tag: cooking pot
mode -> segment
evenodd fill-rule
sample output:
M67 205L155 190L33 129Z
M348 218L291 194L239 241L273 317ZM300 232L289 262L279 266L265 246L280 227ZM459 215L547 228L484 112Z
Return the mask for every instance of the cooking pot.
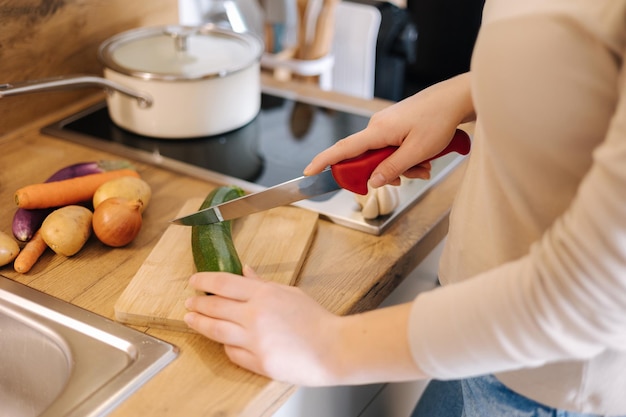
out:
M95 76L75 76L33 81L25 83L0 85L0 97L40 91L56 90L79 86L100 86L111 92L107 97L109 115L115 124L134 133L157 138L179 139L216 135L242 127L256 117L260 109L261 90L260 83L260 60L264 45L254 34L239 33L209 25L198 27L172 25L134 29L119 34L101 43L98 56L104 67L104 78Z

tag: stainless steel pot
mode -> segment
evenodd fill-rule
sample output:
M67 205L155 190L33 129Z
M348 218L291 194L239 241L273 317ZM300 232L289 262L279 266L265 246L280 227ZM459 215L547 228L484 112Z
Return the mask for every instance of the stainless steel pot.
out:
M107 98L108 110L111 118L118 126L138 134L158 138L180 139L215 135L242 127L256 117L260 108L261 89L260 84L260 58L263 51L263 44L255 35L216 28L212 25L196 27L170 25L129 30L106 40L100 47L99 58L104 66L104 78L93 76L78 76L34 81L23 84L0 84L0 97L40 91L56 90L79 86L99 86L111 91Z

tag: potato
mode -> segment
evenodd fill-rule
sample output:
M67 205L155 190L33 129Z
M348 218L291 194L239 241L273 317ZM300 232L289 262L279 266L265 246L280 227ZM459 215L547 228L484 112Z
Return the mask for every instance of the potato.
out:
M20 248L18 244L12 237L5 233L0 231L0 266L6 265L10 263L15 259L19 252Z
M103 201L112 198L122 198L131 201L138 200L142 202L142 206L139 212L143 213L151 198L151 188L147 182L139 178L127 176L108 181L100 186L95 192L92 200L94 209Z
M49 214L44 221L41 227L41 233L43 238L46 243L55 253L69 257L77 253L84 245L90 236L92 229L92 219L93 215L90 210L84 207L76 205L70 205L58 209Z

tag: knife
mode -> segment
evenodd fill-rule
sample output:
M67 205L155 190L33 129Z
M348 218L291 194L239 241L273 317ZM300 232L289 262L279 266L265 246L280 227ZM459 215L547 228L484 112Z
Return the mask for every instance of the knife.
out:
M392 154L398 147L390 146L385 148L367 151L359 156L342 161L327 168L319 174L311 176L303 176L239 198L172 220L172 223L186 226L205 225L234 219L258 212L270 209L338 190L342 188L364 196L368 192L367 183L372 173L379 163ZM462 155L468 154L471 146L469 135L464 131L457 129L452 139L446 148L438 154L422 162L427 162L452 152L456 152Z

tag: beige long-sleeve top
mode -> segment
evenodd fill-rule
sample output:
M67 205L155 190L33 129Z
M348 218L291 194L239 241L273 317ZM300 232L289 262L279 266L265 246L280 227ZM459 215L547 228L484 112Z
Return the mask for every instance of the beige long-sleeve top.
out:
M626 0L487 0L471 66L472 94L478 117L472 151L465 177L451 213L450 230L439 271L443 287L417 297L413 304L409 335L415 362L433 378L446 379L493 373L511 389L546 405L582 412L626 414L626 66Z

